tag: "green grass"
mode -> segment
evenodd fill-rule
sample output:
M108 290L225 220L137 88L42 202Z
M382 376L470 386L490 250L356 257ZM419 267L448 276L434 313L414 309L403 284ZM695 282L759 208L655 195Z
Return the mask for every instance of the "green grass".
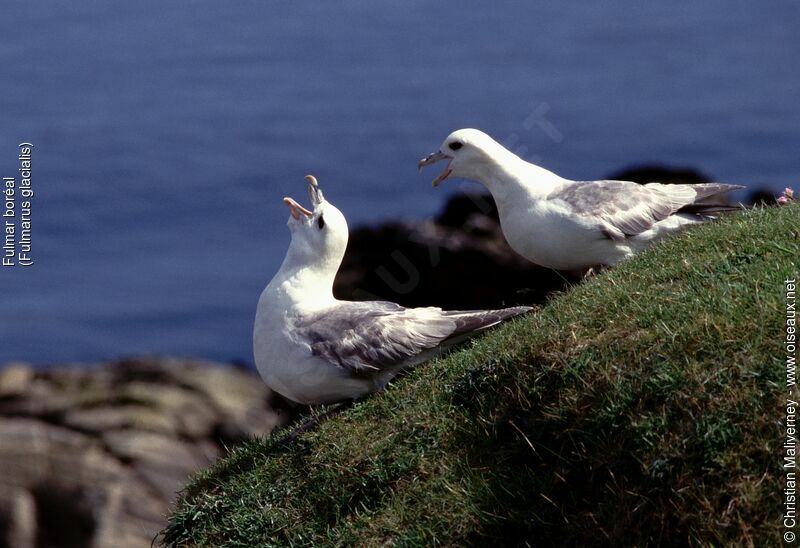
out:
M800 206L790 206L738 214L685 232L550 301L538 312L504 325L445 358L420 367L387 389L302 435L288 448L271 439L256 439L240 445L214 467L196 476L186 489L163 535L165 545L257 546L262 545L455 545L493 543L531 545L778 545L782 507L781 410L785 396L783 357L783 279L800 271Z

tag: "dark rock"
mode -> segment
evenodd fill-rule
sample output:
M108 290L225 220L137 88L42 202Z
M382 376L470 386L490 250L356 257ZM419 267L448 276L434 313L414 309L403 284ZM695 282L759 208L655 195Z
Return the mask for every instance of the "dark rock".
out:
M36 544L36 509L34 497L27 490L12 487L0 490L0 546L16 548L34 548Z
M630 167L614 173L607 177L608 180L631 181L642 184L653 182L668 184L694 184L711 182L711 179L705 174L693 168L677 168L654 164Z
M568 279L555 271L536 266L514 252L508 245L501 231L494 202L490 195L473 194L454 197L435 221L389 223L373 228L359 228L352 232L345 257L336 279L333 292L340 298L357 300L386 299L408 306L438 306L448 309L492 308L541 302L550 292L564 289Z
M21 394L28 390L32 382L34 376L32 367L30 365L21 363L9 363L0 372L0 397Z
M251 372L223 365L184 360L150 358L125 360L93 368L59 368L36 370L19 363L0 370L0 546L84 546L107 547L147 546L163 526L172 501L191 473L207 466L224 453L226 446L251 436L266 434L289 419L291 414L279 415L271 410L272 392Z
M181 432L178 426L169 415L161 412L150 406L139 404L123 404L67 410L64 414L63 421L66 426L82 431L88 431L100 433L107 431L121 429L132 429L158 432L175 436Z
M747 202L754 205L765 206L777 206L777 196L771 191L765 188L759 188L750 192L747 199Z
M499 216L494 198L490 194L482 193L467 193L454 196L448 200L443 211L436 219L436 223L447 227L460 228L467 224L467 220L474 219L474 216L484 216L495 220L499 220Z

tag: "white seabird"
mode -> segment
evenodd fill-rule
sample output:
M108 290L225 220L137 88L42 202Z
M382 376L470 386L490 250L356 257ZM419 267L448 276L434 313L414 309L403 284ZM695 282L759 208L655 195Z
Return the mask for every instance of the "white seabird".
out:
M581 182L565 179L543 168L525 161L479 130L461 129L450 134L437 151L422 159L417 166L421 168L441 160L449 160L446 168L433 182L434 187L451 175L480 182L491 192L497 205L502 230L510 246L518 253L534 263L550 268L581 273L595 267L611 266L652 244L657 240L685 226L708 220L713 213L734 209L719 199L720 195L743 187L736 185L714 183L692 184L668 184L652 183L641 185L633 182L608 180Z
M406 308L388 301L353 302L337 300L332 293L334 278L343 258L348 239L347 223L342 213L325 199L315 179L307 175L312 212L289 197L283 200L290 210L288 224L291 234L291 243L280 269L263 291L259 299L254 326L254 354L256 366L265 383L282 395L298 403L309 404L329 403L357 398L381 389L401 370L428 360L453 345L508 318L527 312L529 306L485 311L444 311L436 307Z

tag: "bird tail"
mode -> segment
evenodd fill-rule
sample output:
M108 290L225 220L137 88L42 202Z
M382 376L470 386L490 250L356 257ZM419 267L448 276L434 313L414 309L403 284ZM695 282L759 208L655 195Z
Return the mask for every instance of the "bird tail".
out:
M739 204L731 204L724 195L732 191L745 188L744 186L738 185L719 183L698 183L700 184L685 185L691 187L696 193L694 200L678 209L677 213L693 214L704 217L712 217L717 214L741 210L742 206Z
M445 315L456 321L457 327L450 337L458 337L462 340L464 335L468 336L498 324L505 320L515 316L529 312L533 307L521 306L502 309L474 311L446 311Z

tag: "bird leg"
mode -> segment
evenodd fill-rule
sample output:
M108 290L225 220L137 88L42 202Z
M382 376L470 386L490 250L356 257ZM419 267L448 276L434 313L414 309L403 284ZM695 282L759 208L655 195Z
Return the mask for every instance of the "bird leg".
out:
M576 279L582 282L586 281L601 273L604 269L603 265L597 265L587 269L583 269L568 271L568 273Z
M588 269L578 269L566 271L571 279L570 281L572 284L586 280L594 275L594 271L593 267Z

